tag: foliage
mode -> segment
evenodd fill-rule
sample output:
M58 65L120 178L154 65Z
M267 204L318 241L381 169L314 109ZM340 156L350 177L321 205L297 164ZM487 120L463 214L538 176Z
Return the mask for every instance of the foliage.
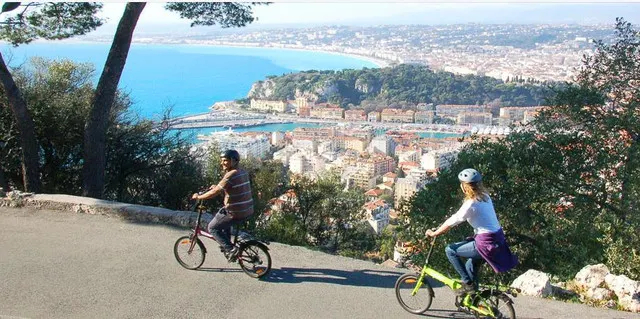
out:
M441 173L439 179L413 198L402 223L402 237L419 240L427 228L438 226L461 203L455 173L466 167L474 167L483 173L501 223L514 252L519 256L521 264L509 277L513 278L518 273L533 268L567 278L571 277L585 265L604 262L615 273L626 275L636 280L640 278L640 254L636 248L640 242L640 220L637 213L640 184L640 172L637 145L640 127L638 111L640 74L639 34L620 18L616 25L617 42L610 46L598 41L595 55L586 57L576 83L557 88L550 100L551 107L543 111L527 130L512 134L500 141L476 139L466 146L450 169ZM451 242L462 238L469 230L460 231L458 227L439 242ZM436 267L450 267L441 252L434 260Z
M236 27L243 27L251 23L255 20L251 10L253 5L267 4L258 2L244 3L222 2L174 2L165 4L165 9L172 11L179 12L180 17L192 20L191 27L196 26L212 26L218 24L223 28Z
M306 93L318 96L319 100L338 104L345 107L349 104L360 105L366 103L378 103L385 106L396 103L471 104L486 104L497 101L504 106L536 106L542 104L549 88L545 85L529 83L506 83L501 80L485 76L457 75L447 72L435 72L424 66L403 64L395 67L372 69L329 71L309 71L268 78L274 85L273 94L267 97L273 99L292 99L301 94Z
M362 226L364 197L359 191L344 191L337 174L331 173L313 180L303 176L295 176L290 183L288 192L290 200L286 201L281 211L273 211L265 228L265 234L274 240L286 243L316 246L333 253L343 251L347 253L351 251L372 248L373 241L364 241L361 235L366 235L369 230Z
M6 40L15 46L29 43L36 39L40 38L50 40L57 40L69 38L78 35L82 35L94 30L103 24L103 20L95 16L102 7L102 4L93 2L54 2L48 3L30 2L10 9L13 14L6 17L0 24L0 39Z
M68 60L54 61L34 57L29 63L14 71L17 82L32 112L41 153L40 166L44 192L80 195L82 182L79 178L82 167L82 146L84 125L94 92L92 81L94 69L89 64L77 64ZM192 183L196 183L201 175L189 151L186 138L172 132L156 127L151 121L139 120L128 111L131 102L125 94L119 94L109 120L111 124L107 137L108 164L106 198L118 201L174 208L183 206L182 200L192 191ZM1 151L0 161L8 179L15 185L19 185L21 180L19 147L13 116L5 107L0 112L0 135L7 145ZM2 99L6 101L6 95L2 93Z

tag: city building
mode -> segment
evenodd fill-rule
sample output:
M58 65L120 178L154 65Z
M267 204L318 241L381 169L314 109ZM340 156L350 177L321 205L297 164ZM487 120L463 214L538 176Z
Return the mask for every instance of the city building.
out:
M435 112L436 111L430 110L425 110L421 111L417 111L415 114L415 123L427 124L431 124L434 122Z
M381 118L380 112L376 111L372 111L367 114L367 121L370 122L380 122Z
M398 208L402 199L407 200L413 196L417 192L424 187L420 180L415 178L409 177L404 178L398 178L396 182L395 188L394 199L395 207Z
M382 110L381 115L381 122L407 123L414 123L414 118L415 113L413 110L409 110L391 109L387 108Z
M359 109L357 110L350 110L344 111L344 117L346 121L366 121L367 117L363 109Z
M238 151L242 158L255 158L262 159L266 158L269 153L271 145L270 143L270 139L267 135L261 134L254 135L250 134L237 133L232 131L225 131L221 132L215 132L205 136L199 136L199 138L208 142L216 144L218 148L222 150L229 149L234 149Z
M383 229L389 225L389 216L390 208L388 204L383 200L376 200L365 204L364 207L366 215L365 215L367 220L377 235L381 234Z
M440 149L430 151L422 155L420 162L420 166L424 169L430 171L436 171L436 172L449 167L454 162L460 150L456 149Z
M372 139L367 149L369 153L380 153L386 155L391 156L395 155L395 146L396 148L395 142L391 136L385 135L380 135L382 136L377 136Z
M462 125L469 124L492 125L492 113L488 112L475 112L463 111L458 114L457 119L457 124Z
M287 101L281 101L263 100L251 99L250 108L252 109L269 112L276 112L283 113L287 111L288 103Z
M456 120L459 113L464 112L486 112L490 111L490 107L482 105L483 106L475 105L450 105L445 104L441 105L436 105L436 115L440 117Z

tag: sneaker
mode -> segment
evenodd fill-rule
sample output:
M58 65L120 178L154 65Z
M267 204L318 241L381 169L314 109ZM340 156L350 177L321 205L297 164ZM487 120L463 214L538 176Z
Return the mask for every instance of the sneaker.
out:
M239 247L235 246L233 248L225 252L225 256L229 262L235 262L237 258L238 248Z
M475 291L475 289L473 283L462 283L462 287L458 289L455 291L456 295L461 296Z

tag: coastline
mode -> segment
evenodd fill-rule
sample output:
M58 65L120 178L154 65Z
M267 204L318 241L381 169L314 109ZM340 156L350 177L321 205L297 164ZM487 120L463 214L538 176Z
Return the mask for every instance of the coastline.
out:
M275 46L256 45L240 43L223 43L219 44L201 43L184 43L187 45L195 45L210 46L219 47L242 48L276 49L285 50L300 51L317 52L330 54L343 56L365 61L375 64L378 68L382 68L389 67L392 62L384 59L369 56L343 52L337 51L333 51L325 49L307 48L302 47L300 48L287 47Z
M291 47L267 45L260 45L252 43L230 42L210 43L212 42L175 42L153 41L146 40L142 41L133 39L132 44L155 45L177 45L200 46L222 47L235 48L275 49L285 50L314 52L338 55L372 63L379 68L389 67L394 62L389 60L360 54L350 53L319 48ZM106 41L88 40L76 39L72 40L70 39L63 42L74 43L96 43L107 44L110 43Z

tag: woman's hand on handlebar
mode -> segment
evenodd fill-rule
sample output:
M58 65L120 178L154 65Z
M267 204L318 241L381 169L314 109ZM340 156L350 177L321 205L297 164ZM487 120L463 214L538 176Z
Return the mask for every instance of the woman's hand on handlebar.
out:
M428 229L425 233L426 236L429 237L435 237L438 235L434 232L436 232L436 229L434 228L430 228L432 229Z

